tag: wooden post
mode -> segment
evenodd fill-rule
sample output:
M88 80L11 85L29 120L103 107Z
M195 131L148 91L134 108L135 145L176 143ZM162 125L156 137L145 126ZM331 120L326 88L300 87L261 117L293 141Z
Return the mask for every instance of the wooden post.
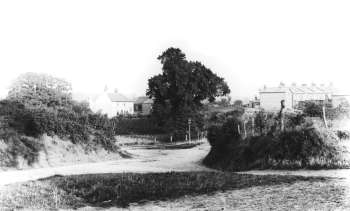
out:
M281 100L281 107L279 115L280 119L281 129L281 131L284 131L284 111L283 113L285 106L285 100Z
M324 104L322 108L323 113L323 117L324 123L326 128L328 129L327 121L326 117L326 113L325 106Z
M254 117L252 117L252 136L256 135L255 134L255 128Z
M239 123L237 126L238 132L240 134L241 134L240 127Z
M244 138L247 138L246 123L246 121L244 121L243 124L244 134Z
M186 133L186 139L185 137L186 141L188 140L187 135Z
M170 138L171 144L173 141L173 136L171 134Z
M191 120L189 117L188 122L188 130L189 140L188 138L189 142L191 142L191 126L190 128L191 124Z

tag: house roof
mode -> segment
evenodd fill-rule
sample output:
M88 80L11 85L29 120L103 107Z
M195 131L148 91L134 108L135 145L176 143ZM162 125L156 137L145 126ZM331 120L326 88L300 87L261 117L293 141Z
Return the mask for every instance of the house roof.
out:
M260 90L260 93L281 93L290 92L294 94L327 94L334 93L337 91L331 86L318 86L314 85L310 86L299 86L293 85L295 86L287 86L271 87L265 88Z
M153 103L153 100L145 96L140 96L142 97L138 97L134 103L137 104L149 104Z
M265 88L260 90L260 93L284 93L288 91L289 91L288 87L267 87Z
M108 93L108 96L112 102L134 102L134 101L119 93Z

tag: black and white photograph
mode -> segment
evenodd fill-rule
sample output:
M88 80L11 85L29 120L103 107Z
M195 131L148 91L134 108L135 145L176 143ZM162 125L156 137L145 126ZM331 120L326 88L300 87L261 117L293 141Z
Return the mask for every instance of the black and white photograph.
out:
M350 1L310 0L249 0L245 1L223 0L102 0L0 0L0 211L24 210L133 211L210 211L301 210L350 210Z

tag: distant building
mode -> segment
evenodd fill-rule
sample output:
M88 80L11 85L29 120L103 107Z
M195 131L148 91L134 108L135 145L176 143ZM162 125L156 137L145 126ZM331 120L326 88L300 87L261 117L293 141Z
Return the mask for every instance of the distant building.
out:
M134 103L134 108L135 114L144 115L148 115L152 112L151 111L153 104L153 100L148 98L149 97L144 96L142 97L137 98L135 102Z
M339 105L343 98L350 95L343 94L339 95L332 85L326 86L322 85L318 86L314 84L309 86L305 84L298 86L295 83L290 86L286 86L282 83L277 87L265 87L259 91L260 95L260 107L266 110L279 110L281 105L281 100L285 100L285 108L289 109L293 109L297 108L302 103L308 101L312 101L322 103L326 101L331 103L335 106Z
M253 98L255 99L249 100L246 102L245 101L243 106L246 108L260 108L260 101L257 97Z
M88 102L92 111L96 112L100 112L103 114L107 114L108 117L112 117L122 115L130 115L134 114L134 100L128 98L122 94L115 91L113 93L109 93L107 89L105 89L103 93L97 94L90 94L74 93L72 98L78 101L84 101Z
M134 114L134 100L128 98L120 93L115 92L113 93L108 93L108 96L113 105L114 109L113 108L114 116L123 115L130 115Z

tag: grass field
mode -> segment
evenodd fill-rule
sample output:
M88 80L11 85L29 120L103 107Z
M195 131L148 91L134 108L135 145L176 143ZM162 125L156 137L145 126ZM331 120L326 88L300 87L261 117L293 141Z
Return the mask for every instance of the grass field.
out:
M0 196L0 208L4 209L8 208L13 209L23 208L38 209L78 208L87 206L108 207L127 207L130 203L151 200L159 200L164 201L170 199L174 199L188 195L193 196L214 193L218 191L241 189L257 186L266 186L282 184L291 184L301 181L324 181L328 179L317 177L285 176L237 174L233 173L215 172L170 172L168 173L158 173L140 174L132 173L110 174L79 175L73 176L56 176L36 181L14 184L1 187Z

